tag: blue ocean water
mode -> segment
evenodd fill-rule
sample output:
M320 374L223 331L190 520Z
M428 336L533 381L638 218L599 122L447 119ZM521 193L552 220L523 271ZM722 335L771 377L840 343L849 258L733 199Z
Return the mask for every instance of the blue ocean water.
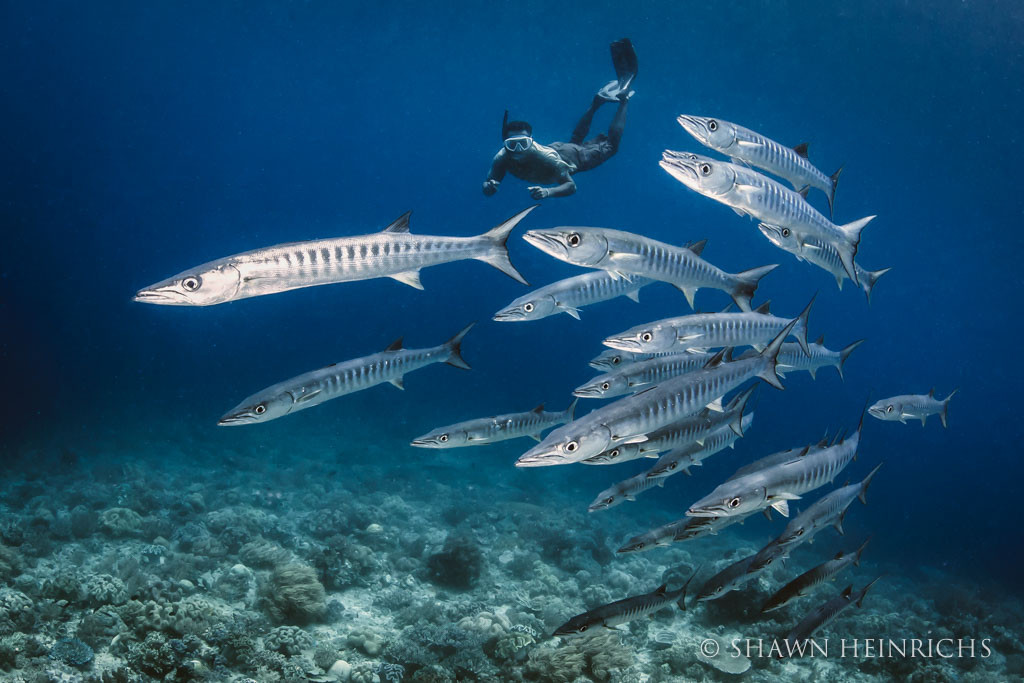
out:
M2 282L5 477L47 484L65 466L87 473L107 461L208 482L248 468L279 489L300 463L321 462L330 476L317 484L357 501L368 479L374 491L413 492L437 484L478 501L526 501L546 510L580 513L598 491L642 467L513 469L529 440L443 453L413 449L407 441L437 426L487 414L568 405L603 337L638 323L689 311L680 292L659 283L643 290L639 306L623 298L584 309L581 322L563 315L523 324L496 323L490 316L528 289L479 262L462 262L424 270L422 293L387 278L313 288L206 308L148 306L130 301L135 290L207 260L282 242L376 232L410 208L414 233L467 236L482 233L532 203L524 183L509 177L489 199L479 189L500 142L502 112L530 121L538 141L566 140L596 89L611 78L607 43L629 35L641 64L620 151L603 166L578 176L575 196L547 200L522 223L525 229L573 225L618 228L677 244L708 238L704 258L730 272L779 262L757 292L779 312L797 312L817 292L809 329L835 349L865 337L840 378L830 369L787 376L785 390L759 389L754 427L742 442L685 479L563 530L567 539L601 530L613 551L626 528L639 532L683 516L687 506L747 460L816 440L827 430L853 430L867 398L958 389L945 431L934 417L925 427L867 420L859 459L846 473L854 482L884 460L866 507L856 506L832 552L872 534L871 563L908 582L934 571L999 603L1022 591L1019 496L1021 424L1015 402L1022 377L1015 353L1022 247L1016 166L1021 154L1023 8L1014 2L873 3L443 3L5 3L0 12L0 69L5 95L0 201L4 239ZM679 113L719 116L791 144L810 142L810 159L828 173L844 165L834 213L838 224L877 214L865 231L857 261L872 269L891 267L868 303L850 282L839 292L832 277L771 246L748 219L690 191L657 167L662 149L703 151L674 121ZM221 430L215 421L244 395L319 366L380 351L401 335L409 348L436 345L476 319L462 347L472 372L436 365L408 376L404 393L383 385L265 425ZM519 229L508 240L512 261L535 287L583 272L527 246ZM704 289L696 307L719 311L728 297ZM739 538L769 540L767 524L737 530ZM662 582L653 576L633 576L637 594ZM716 559L710 546L689 550L703 562ZM591 132L604 131L611 113L605 106ZM372 464L374 475L347 475Z

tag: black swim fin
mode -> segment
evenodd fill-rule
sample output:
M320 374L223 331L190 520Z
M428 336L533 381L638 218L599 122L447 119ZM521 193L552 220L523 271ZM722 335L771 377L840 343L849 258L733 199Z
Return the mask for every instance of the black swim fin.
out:
M630 39L625 38L611 43L610 48L612 61L619 82L620 90L624 91L630 87L638 72L638 64L637 57Z

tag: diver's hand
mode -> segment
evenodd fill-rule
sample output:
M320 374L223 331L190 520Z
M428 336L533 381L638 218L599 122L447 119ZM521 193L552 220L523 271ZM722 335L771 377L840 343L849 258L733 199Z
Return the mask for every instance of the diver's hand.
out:
M529 190L533 199L539 200L543 199L548 198L550 193L548 189L543 187L537 186L529 186Z
M487 179L483 184L482 191L485 196L491 196L495 194L498 189L499 181L492 179Z

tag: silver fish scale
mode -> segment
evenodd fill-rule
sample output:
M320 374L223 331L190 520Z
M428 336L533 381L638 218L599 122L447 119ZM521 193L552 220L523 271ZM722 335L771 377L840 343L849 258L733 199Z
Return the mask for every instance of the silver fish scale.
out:
M638 277L633 278L629 281L614 277L606 271L596 271L560 281L536 290L535 294L549 294L553 296L559 301L578 307L615 298L639 289L654 281L648 278Z
M735 411L728 411L722 412L708 411L708 413L688 418L648 434L648 440L641 444L641 449L649 452L670 450L696 441L702 436L715 431L735 418Z
M663 356L633 363L612 373L607 373L596 377L583 386L592 386L607 381L614 384L614 380L621 377L626 381L628 393L631 387L642 385L656 385L666 380L703 367L710 357L706 354L672 354L667 356ZM602 394L607 398L618 394Z
M607 349L589 362L590 366L596 369L623 369L629 365L656 358L660 358L677 355L677 352L665 352L643 353ZM613 362L614 357L620 359L618 363Z
M677 343L685 347L704 347L715 348L719 347L752 345L769 341L788 324L791 320L769 314L753 312L725 313L697 314L666 319L654 324L677 329ZM690 340L683 340L691 332L700 336Z
M614 230L605 230L609 252L637 254L641 257L637 262L644 267L633 272L682 286L715 288L731 293L738 283L738 279L706 261L689 249L672 245Z
M820 236L830 240L845 242L848 241L845 233L822 214L811 206L800 194L761 174L741 166L733 165L737 176L737 181L744 185L756 186L763 191L755 193L743 193L743 206L756 210L756 217L767 223L775 225L783 225L796 229L802 225L808 234Z
M783 249L812 264L832 274L841 285L843 281L849 278L838 252L833 244L816 236L811 235L804 238L805 248L797 252L784 246ZM872 273L855 263L855 272L859 282L864 283L870 281Z
M830 365L838 365L841 356L838 352L832 351L817 342L808 344L809 355L804 353L799 344L788 342L782 345L777 360L777 365L782 371L797 370L815 370Z
M833 480L837 474L845 468L856 454L859 439L855 437L849 441L834 446L811 452L797 460L778 466L778 472L781 476L779 481L769 487L772 489L777 489L796 494L801 494L815 489Z
M832 190L832 183L830 178L793 149L785 146L760 134L740 126L736 126L737 138L755 143L757 147L730 146L727 150L721 150L726 154L745 161L784 178L798 188L805 184L811 185L831 196Z

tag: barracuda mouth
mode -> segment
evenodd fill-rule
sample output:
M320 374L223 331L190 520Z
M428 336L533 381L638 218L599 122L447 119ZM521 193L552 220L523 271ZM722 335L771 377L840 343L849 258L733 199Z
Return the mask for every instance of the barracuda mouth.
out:
M569 463L563 457L554 452L550 452L546 454L536 455L526 454L518 459L515 464L516 467L536 467L562 465Z
M522 321L525 317L522 313L517 310L510 310L508 311L499 311L493 316L493 320L498 321Z
M720 510L713 507L692 507L687 510L686 515L690 517L698 517L707 518L722 517L726 515Z
M636 352L642 351L642 346L638 340L628 337L609 337L602 342L604 345L617 350Z
M436 438L418 438L411 441L410 446L425 448L440 448L439 444Z
M133 297L132 301L145 303L169 305L190 305L184 294L174 289L169 287L159 289L145 288L137 292Z
M677 121L686 131L703 143L707 138L705 125L700 120L695 117L687 115L681 115L677 117Z
M885 417L885 410L881 408L873 407L868 408L868 413L874 417L881 419Z
M696 167L694 162L688 162L678 158L672 157L668 157L666 152L659 164L662 168L676 179L688 187L697 190L699 187L699 179ZM692 167L690 163L694 164Z
M238 426L256 423L258 419L254 415L243 413L237 414L228 414L219 419L217 423L218 426Z
M764 223L759 223L758 228L767 239L776 246L781 246L782 240L781 233L781 229L780 227Z
M599 388L590 386L578 387L573 392L574 396L585 398L597 398L603 396L603 392Z
M540 231L532 230L524 234L523 239L536 248L557 258L561 258L567 256L568 252L565 245L557 235Z

